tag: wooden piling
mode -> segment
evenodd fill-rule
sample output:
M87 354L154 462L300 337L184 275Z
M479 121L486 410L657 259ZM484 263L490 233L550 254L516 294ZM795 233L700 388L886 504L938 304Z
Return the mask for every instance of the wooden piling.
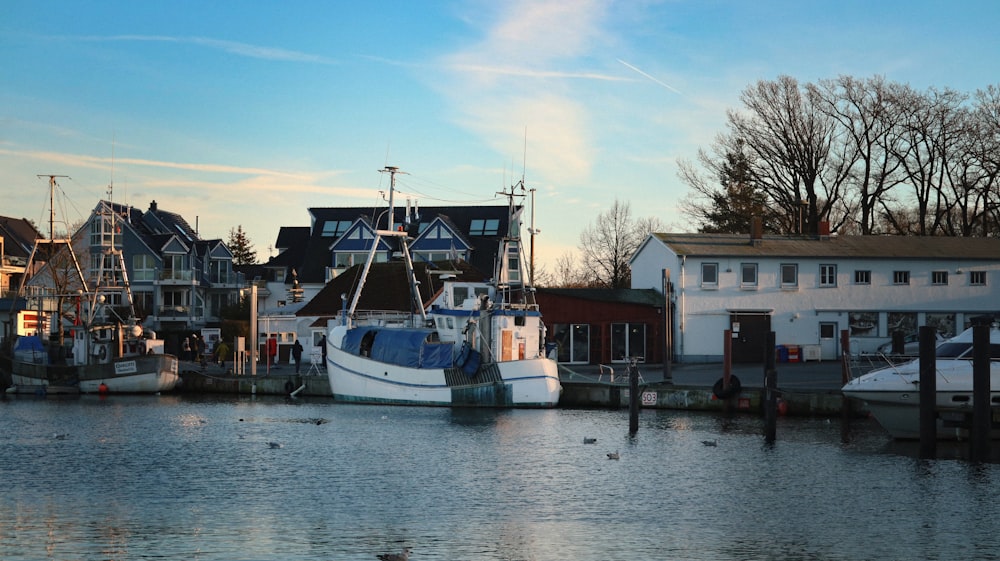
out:
M935 327L926 325L919 328L919 424L920 458L925 459L932 459L936 458L937 433L936 388Z
M632 357L629 361L629 389L629 433L633 435L638 432L639 394L637 359Z
M765 423L765 442L772 445L776 439L777 401L777 373L775 367L775 355L774 351L776 338L775 334L772 330L766 337L765 358L764 387L765 395L764 403Z
M990 457L990 435L992 422L991 401L990 356L990 325L981 323L973 326L973 414L971 436L971 461L980 462L987 461Z

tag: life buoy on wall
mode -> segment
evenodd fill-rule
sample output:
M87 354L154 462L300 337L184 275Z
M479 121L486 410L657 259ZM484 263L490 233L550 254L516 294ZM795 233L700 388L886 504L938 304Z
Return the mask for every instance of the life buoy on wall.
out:
M720 378L713 386L713 395L719 399L728 399L740 393L741 389L741 383L738 377L731 374L728 387L724 389L724 379Z
M98 350L97 354L98 358L102 361L106 360L108 352L106 343L98 345Z

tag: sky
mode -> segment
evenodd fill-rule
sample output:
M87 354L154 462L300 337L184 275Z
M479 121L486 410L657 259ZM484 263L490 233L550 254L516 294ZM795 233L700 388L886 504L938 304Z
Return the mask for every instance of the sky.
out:
M669 232L695 231L696 227L678 208L689 189L678 177L678 160L692 161L725 127L727 110L740 109L740 93L755 82L790 75L802 83L848 75L863 79L877 75L921 89L950 88L971 94L1000 81L999 1L867 0L635 0L273 1L207 2L203 0L91 1L3 0L0 21L0 215L33 219L47 234L48 174L60 175L55 218L72 224L86 218L100 199L110 197L143 210L155 199L160 209L182 214L206 239L227 238L231 228L242 226L264 262L271 254L280 226L309 226L308 207L380 206L389 181L384 166L399 167L397 200L414 199L422 206L506 204L496 193L523 179L534 194L523 201L534 212L536 266L553 270L557 257L579 253L580 233L616 200L628 204L634 217L657 217Z

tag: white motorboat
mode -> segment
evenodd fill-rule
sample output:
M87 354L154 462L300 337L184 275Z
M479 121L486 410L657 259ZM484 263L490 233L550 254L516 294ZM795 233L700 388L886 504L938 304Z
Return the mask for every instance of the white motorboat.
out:
M556 407L561 391L556 362L543 354L545 328L531 288L523 281L524 271L519 239L519 212L513 206L513 188L509 194L511 221L508 235L501 240L494 277L490 283L447 280L431 302L421 302L404 232L394 228L390 217L387 230L378 230L350 307L337 319L329 321L327 339L327 371L334 399L347 402L439 406L508 407ZM412 294L415 313L390 315L359 312L356 306L382 237L398 239L410 286L399 288Z
M919 359L877 369L848 382L842 389L844 395L864 401L874 418L896 439L918 439L920 435L919 411L920 407L920 361ZM960 334L937 345L935 351L937 434L940 439L968 439L968 419L973 407L973 329L969 328ZM1000 330L995 326L990 329L990 401L993 408L1000 406ZM994 429L991 433L992 438L1000 438L1000 429Z
M11 386L7 393L51 394L64 393L154 393L173 390L179 381L177 357L164 353L164 342L138 324L122 252L116 247L113 233L96 274L97 284L90 287L77 259L73 239L55 240L50 234L50 240L37 240L28 260L27 270L34 271L33 263L37 255L45 255L45 264L37 274L47 275L28 297L29 309L18 312L37 318L35 332L19 333L10 352ZM67 331L72 335L71 345L60 341ZM114 214L108 206L109 219L114 233ZM53 335L43 337L45 323ZM56 176L50 176L50 188L54 188ZM18 294L26 294L23 280ZM39 251L42 245L48 245L47 251Z

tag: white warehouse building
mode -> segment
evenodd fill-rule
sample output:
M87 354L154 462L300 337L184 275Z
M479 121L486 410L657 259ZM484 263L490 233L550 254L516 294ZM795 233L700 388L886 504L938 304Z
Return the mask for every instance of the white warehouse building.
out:
M773 330L780 360L832 360L841 357L841 331L847 329L851 353L870 353L892 339L893 333L915 334L921 325L933 325L942 337L949 337L969 326L974 318L1000 311L1000 239L977 238L894 236L777 236L722 234L652 233L631 258L632 288L664 290L668 282L672 289L669 335L674 362L719 362L723 357L725 330L731 330L733 362L763 362L768 332Z

